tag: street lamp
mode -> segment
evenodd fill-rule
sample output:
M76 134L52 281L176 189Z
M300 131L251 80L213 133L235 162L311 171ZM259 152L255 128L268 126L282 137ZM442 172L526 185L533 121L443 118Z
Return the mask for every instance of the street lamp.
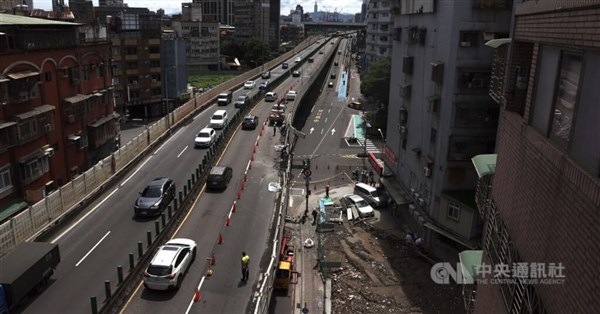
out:
M383 142L383 147L382 151L384 156L382 158L382 170L381 175L382 177L385 171L385 158L387 158L386 149L386 139L381 129L382 128L379 128L377 129L382 138Z

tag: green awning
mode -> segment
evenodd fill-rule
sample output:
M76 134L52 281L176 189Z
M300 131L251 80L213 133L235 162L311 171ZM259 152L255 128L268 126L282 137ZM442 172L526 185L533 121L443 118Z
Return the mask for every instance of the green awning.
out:
M479 270L481 266L482 262L482 250L466 250L459 253L459 260L461 265L461 269L463 278L463 283L470 284L474 283L474 279L475 280L479 278Z
M10 202L2 206L0 206L0 221L4 221L6 219L19 212L28 206L27 202L20 199L18 199Z
M474 166L479 177L480 178L487 175L494 174L495 172L496 162L497 158L497 154L484 154L480 155L476 155L471 159Z

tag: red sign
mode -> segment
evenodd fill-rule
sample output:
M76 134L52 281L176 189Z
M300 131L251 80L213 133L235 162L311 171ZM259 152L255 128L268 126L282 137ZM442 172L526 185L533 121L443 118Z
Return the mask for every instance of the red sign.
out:
M386 161L395 165L398 162L397 157L395 153L390 147L386 145L384 149L384 154L387 160Z

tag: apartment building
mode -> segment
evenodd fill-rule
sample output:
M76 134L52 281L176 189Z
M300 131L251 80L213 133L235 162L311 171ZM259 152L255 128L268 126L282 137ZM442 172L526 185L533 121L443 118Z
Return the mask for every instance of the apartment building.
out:
M118 112L128 118L149 119L164 116L168 111L164 104L165 95L162 86L161 41L161 17L141 8L100 7L96 10L100 21L107 20L107 26L111 43L112 65L115 102Z
M213 71L217 71L219 68L220 43L219 30L219 22L215 20L209 15L205 15L201 3L182 3L182 15L181 20L173 21L173 28L179 37L183 38L186 44L186 48L187 68L190 74L196 75Z
M472 290L469 311L480 313L596 313L600 307L598 279L600 227L600 115L598 79L600 75L600 1L524 1L515 5L512 36L508 39L494 41L488 44L496 49L489 93L501 107L497 146L497 160L492 184L480 184L478 188L479 206L485 225L481 263L494 269L514 265L524 265L524 272L503 274L500 278L507 279L500 284L478 283Z
M114 110L110 68L110 49L106 37L87 37L79 33L79 24L11 15L0 14L0 208L0 215L6 217L27 205L24 201L35 202L41 199L45 194L69 181L112 152L119 129Z
M511 15L511 7L507 1L496 7L485 6L481 0L459 1L415 1L392 1L387 9L395 14L394 23L389 25L393 43L391 81L389 101L386 145L384 162L398 184L396 201L400 208L408 211L421 228L418 232L424 235L426 250L436 258L447 261L457 261L459 251L480 248L482 221L475 206L474 193L477 176L470 159L475 155L494 152L499 108L488 94L493 51L484 45L487 40L508 37Z
M391 54L392 52L392 45L391 34L394 22L392 16L392 1L388 0L369 0L367 8L366 21L367 26L366 31L366 45L365 56L361 58L362 61L361 66L361 70L368 71L370 65L378 60Z

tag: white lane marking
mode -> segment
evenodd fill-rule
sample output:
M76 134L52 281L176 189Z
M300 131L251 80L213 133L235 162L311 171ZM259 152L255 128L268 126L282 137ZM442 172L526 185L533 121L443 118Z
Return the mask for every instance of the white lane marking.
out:
M168 143L178 135L183 129L179 129L174 135L170 137L152 154L155 155Z
M324 129L321 130L321 136L324 132Z
M328 119L326 116L324 123L327 123Z
M310 132L310 134L312 134L314 130L314 127L311 127Z
M187 309L186 310L185 314L188 314L190 311L192 306L195 302L194 299L195 295L192 298L192 299L189 304ZM197 288L197 291L200 291L200 289L206 277L204 276L203 276ZM195 294L195 292L193 293Z
M312 113L315 107L314 105L313 107L312 107L310 112Z
M329 108L328 111L329 114L331 112L331 108Z
M331 129L332 129L335 124L335 123L343 111L344 110L340 109L336 117L332 123L327 131L328 134ZM320 146L323 142L326 136L323 136L321 140L311 155L310 159L311 158L312 158ZM333 131L332 134L333 136L333 133L336 131Z
M89 254L91 254L94 249L112 232L110 231L109 231L91 248L75 265L75 267L78 267Z
M185 151L188 147L187 145L177 156L178 159Z
M115 193L117 192L118 188L117 188L111 192L108 196L101 201L91 210L82 217L76 222L72 225L66 230L58 236L51 241L51 243L55 243L70 231L75 227L88 216L91 214L98 208L108 199Z
M119 186L120 187L124 186L138 171L142 169L145 165L152 157L151 155L147 160L136 169L126 180L122 182Z

